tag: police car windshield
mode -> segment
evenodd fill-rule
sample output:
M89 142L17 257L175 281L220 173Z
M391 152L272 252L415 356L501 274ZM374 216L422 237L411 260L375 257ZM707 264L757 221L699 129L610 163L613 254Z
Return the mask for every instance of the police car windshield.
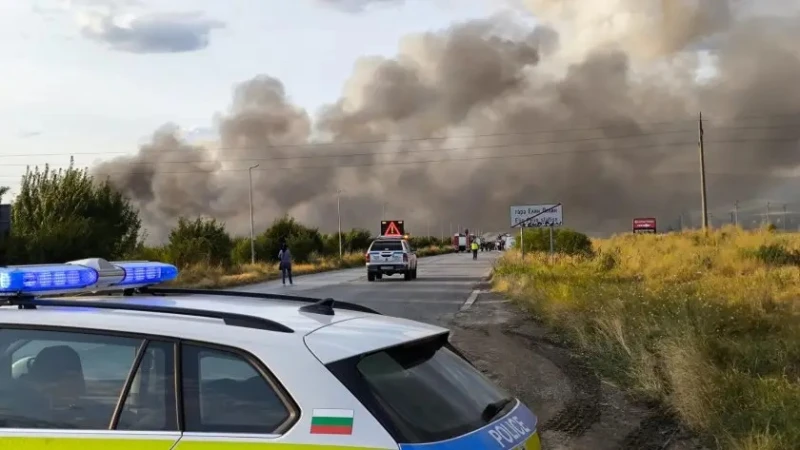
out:
M394 436L400 443L426 443L449 439L469 433L486 425L511 410L516 401L508 401L509 395L498 388L463 358L446 342L446 335L435 339L392 348L363 356L349 362L333 363L330 368L371 411ZM345 364L352 364L349 371Z
M402 251L403 249L402 242L398 240L375 240L372 245L371 251Z

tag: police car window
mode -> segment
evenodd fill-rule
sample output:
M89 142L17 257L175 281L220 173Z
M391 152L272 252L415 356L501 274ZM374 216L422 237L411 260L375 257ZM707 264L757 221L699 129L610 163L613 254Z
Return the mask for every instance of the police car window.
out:
M497 387L465 360L447 347L445 340L436 340L414 345L397 347L365 356L356 365L358 372L374 396L385 417L400 434L404 442L413 443L436 442L465 434L488 424L483 415L488 405L508 398L508 394Z
M290 417L290 412L270 384L252 364L238 354L221 350L189 345L184 345L182 351L183 394L184 404L185 430L194 432L227 433L272 434Z
M91 334L24 329L1 329L0 334L0 428L15 428L108 429L115 408L134 361L136 353L141 343L140 339Z
M124 402L116 428L118 430L155 431L177 431L173 344L165 342L149 342L139 363Z
M385 241L376 241L373 243L371 251L403 251L403 246L401 241L392 241L389 240Z

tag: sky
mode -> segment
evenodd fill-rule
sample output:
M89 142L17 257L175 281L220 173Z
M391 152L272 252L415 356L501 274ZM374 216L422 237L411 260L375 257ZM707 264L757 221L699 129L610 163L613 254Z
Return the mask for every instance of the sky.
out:
M357 58L364 55L395 55L401 37L410 33L443 28L453 22L485 17L497 8L484 0L414 0L375 6L361 13L329 5L330 0L294 0L290 1L214 0L0 0L0 67L4 68L0 92L0 185L10 186L12 200L26 165L66 166L72 154L78 166L89 166L100 160L134 152L163 123L173 123L185 129L188 140L211 138L214 115L229 106L234 85L263 72L283 81L292 101L313 113L322 105L337 100Z
M327 127L342 126L340 143L363 131L354 122L381 135L415 138L436 131L457 132L495 126L498 130L517 129L530 122L556 130L579 119L607 126L603 120L641 122L661 110L667 115L683 109L694 110L694 80L708 82L711 93L720 92L717 111L735 110L740 101L750 111L757 86L791 78L794 68L784 69L760 39L751 47L714 42L716 19L725 18L712 5L751 4L779 16L787 15L786 5L800 10L800 0L718 0L690 8L656 0L457 0L0 0L0 178L0 185L13 189L2 201L13 200L27 165L66 167L73 156L77 166L84 167L136 152L154 141L154 132L169 123L177 125L190 143L218 140L214 118L229 111L235 87L246 86L255 106L270 109L269 86L255 77L264 74L281 81L289 95L278 103L303 107L314 121L327 119ZM455 207L450 195L472 185L495 196L498 204L519 204L523 191L548 185L541 195L576 196L572 210L584 210L589 223L609 212L596 197L581 197L580 186L564 173L612 185L595 191L608 198L632 192L627 161L570 163L567 155L559 163L535 164L541 173L532 175L509 159L499 179L486 179L484 187L470 178L451 183L450 192L432 181L448 177L439 172L412 179L412 169L430 169L419 165L395 171L401 179L345 180L349 171L326 182L338 185L353 182L349 201L354 210L367 208L385 194L376 185L405 182L419 187L422 196L435 187L441 191L436 203L429 197L419 216ZM150 214L148 225L167 228L176 211L199 215L217 211L239 233L248 222L246 213L221 211L244 197L235 172L219 173L218 179L197 171L191 183L167 172L146 182L133 175L128 193L149 196L148 188L159 189L156 202L136 204ZM274 186L262 182L267 199L280 196L280 188L288 184L299 197L286 204L265 206L259 221L266 223L279 211L331 228L318 217L330 217L336 203L325 197L326 183L299 177ZM527 20L523 35L486 40L480 25L470 21L503 13ZM264 137L246 128L246 113L227 118L236 133L249 139ZM590 53L611 42L627 57L625 65L616 64L610 53L598 59ZM623 224L649 193L636 193L616 219ZM729 73L715 71L713 52L728 55ZM415 93L412 77L430 76L427 94ZM317 114L321 107L342 100L352 109ZM548 25L560 39L558 51L547 50ZM740 62L762 58L761 71L741 70ZM413 112L408 120L393 118L388 125L381 114L400 114L405 107ZM775 19L752 28L760 32L781 24ZM434 31L423 40L400 41L412 34ZM533 41L537 46L537 62L526 61ZM565 18L544 6L565 5ZM731 25L731 29L748 37L748 26ZM381 63L363 58L372 55L391 58ZM531 4L523 15L513 3ZM564 182L541 175L552 170ZM504 217L503 207L486 216ZM656 14L647 5L670 9ZM460 106L469 109L470 115L458 116ZM642 176L662 168L646 166ZM596 166L589 175L576 169ZM128 168L146 166L130 159ZM678 205L674 197L662 201ZM695 72L697 55L702 68ZM526 28L529 22L544 26Z

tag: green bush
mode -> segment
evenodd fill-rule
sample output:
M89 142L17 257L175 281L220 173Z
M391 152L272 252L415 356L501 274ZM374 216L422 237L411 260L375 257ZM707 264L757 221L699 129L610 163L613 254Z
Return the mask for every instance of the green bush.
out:
M343 245L346 252L357 252L366 251L374 238L369 230L355 228L343 234Z
M224 224L213 219L199 218L192 220L180 217L177 226L170 232L167 250L170 261L181 266L201 263L213 265L229 266L232 262L231 257L234 246L233 240L225 229Z
M141 225L138 213L127 198L112 188L108 181L98 182L89 175L86 170L78 170L71 166L65 170L52 171L47 167L43 170L28 171L22 178L21 188L12 208L12 221L11 242L7 243L7 259L13 263L46 263L56 261L65 261L93 257L116 259L133 251L138 244Z
M572 255L591 255L593 252L591 241L587 235L570 229L560 228L553 229L553 237L554 251L560 253ZM523 231L523 235L522 244L517 236L514 247L519 249L521 244L524 245L524 252L550 252L550 233L548 228L530 228Z
M124 255L122 259L127 260L144 260L149 261L172 262L168 253L168 249L164 246L155 246L153 247L144 245L143 243L139 243L134 250Z
M251 243L249 237L235 237L233 240L233 245L231 253L231 260L233 264L246 264L251 262ZM256 251L256 255L258 258L258 254Z
M752 254L755 258L768 265L774 266L795 265L800 265L800 252L784 248L781 244L770 244L768 245L762 245Z
M281 243L285 241L290 246L293 259L298 262L307 262L313 252L324 253L324 245L323 238L318 229L306 227L288 215L274 221L270 227L258 236L258 247L262 252L259 259L273 262L277 261Z

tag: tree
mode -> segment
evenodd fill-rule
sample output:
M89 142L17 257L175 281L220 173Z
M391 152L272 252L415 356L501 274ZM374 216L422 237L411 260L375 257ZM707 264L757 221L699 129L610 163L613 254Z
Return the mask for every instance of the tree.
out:
M137 211L126 197L112 187L109 181L99 182L89 175L86 169L76 169L72 164L66 169L52 170L47 166L42 170L29 170L23 175L20 191L12 211L12 239L15 248L10 258L19 263L51 263L93 257L116 259L134 250L138 242L141 223Z
M0 186L0 204L2 204L2 197L9 192L10 188L6 186Z
M211 218L198 218L191 220L180 216L177 226L170 232L167 250L171 261L177 265L182 266L201 263L226 266L231 263L232 250L234 249L234 241L227 232L223 223Z
M355 228L343 234L343 241L346 251L353 252L365 251L369 246L373 239L371 232L365 229Z
M316 228L310 228L301 224L291 217L285 216L274 221L270 227L257 237L258 259L270 261L276 260L282 242L286 242L290 247L293 258L298 262L305 262L315 253L319 254L324 251L323 237Z

